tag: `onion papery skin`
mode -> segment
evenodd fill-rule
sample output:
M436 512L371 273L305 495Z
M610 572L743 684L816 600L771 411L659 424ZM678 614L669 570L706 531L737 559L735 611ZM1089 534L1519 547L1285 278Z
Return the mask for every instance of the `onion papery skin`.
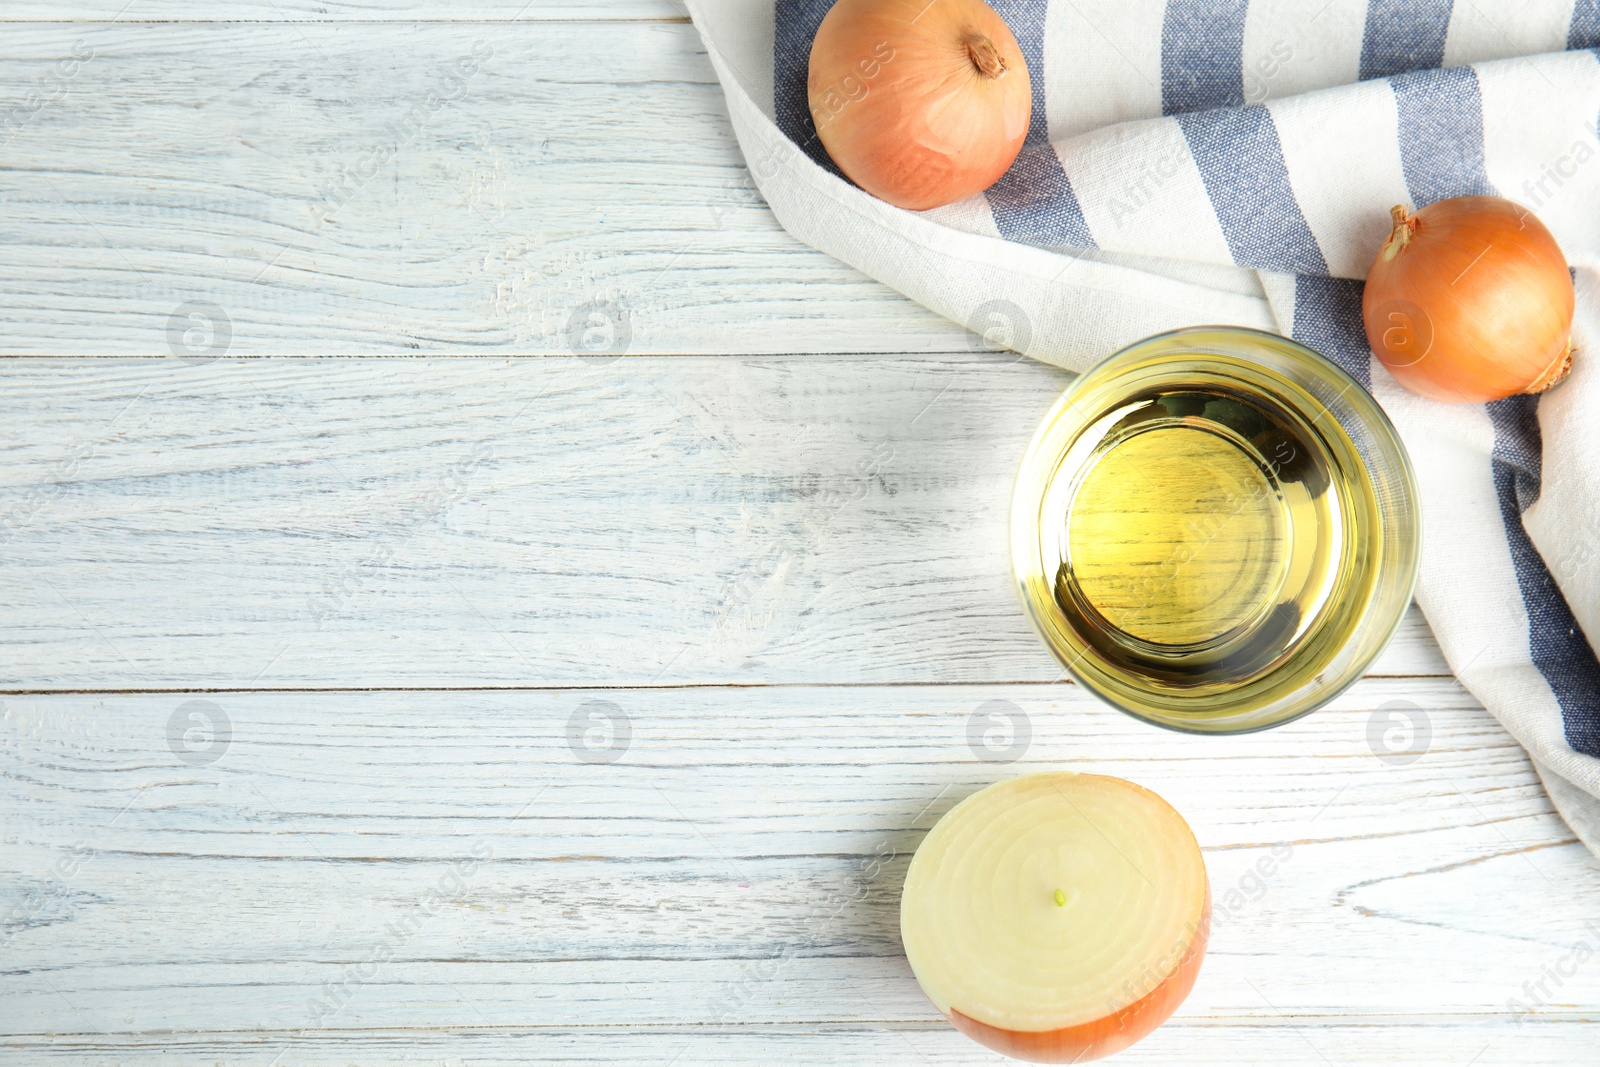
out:
M970 1038L991 1049L1013 1058L1042 1063L1082 1063L1112 1055L1143 1039L1165 1022L1189 995L1198 976L1209 936L1212 899L1208 888L1199 927L1177 968L1150 992L1136 1002L1097 1021L1051 1031L1016 1031L997 1028L969 1018L953 1007L947 1016L955 1027Z
M1002 18L982 0L839 0L823 19L810 50L808 102L818 135L831 158L850 180L874 196L901 208L924 210L958 201L988 188L1012 165L1026 137L1033 104L1028 69L1017 42Z
M1100 775L1046 772L999 782L962 801L929 832L908 869L901 904L901 936L912 970L934 1006L968 1037L1007 1056L1044 1063L1084 1062L1123 1050L1152 1032L1176 1010L1195 985L1209 938L1212 894L1198 843L1179 813L1153 792L1129 781Z
M1374 354L1403 386L1420 395L1449 402L1482 403L1518 394L1540 392L1559 381L1570 366L1574 292L1565 256L1549 231L1527 208L1499 197L1474 196L1437 201L1408 216L1396 206L1394 229L1370 268L1363 298L1363 322Z

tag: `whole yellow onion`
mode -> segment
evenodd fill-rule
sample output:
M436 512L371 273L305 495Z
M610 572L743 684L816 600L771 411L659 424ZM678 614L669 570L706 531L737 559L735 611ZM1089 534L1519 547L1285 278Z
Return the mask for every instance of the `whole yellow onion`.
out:
M839 0L822 21L810 51L808 101L821 142L844 174L866 191L898 207L920 210L948 204L987 189L1012 165L1028 132L1032 101L1029 76L1020 48L1003 19L982 0Z
M1481 403L1523 393L1539 393L1562 379L1571 367L1574 288L1564 255L1548 229L1527 208L1499 197L1471 196L1437 201L1410 215L1400 205L1392 208L1393 228L1370 269L1363 297L1363 320L1374 354L1406 388L1422 395L1446 401Z

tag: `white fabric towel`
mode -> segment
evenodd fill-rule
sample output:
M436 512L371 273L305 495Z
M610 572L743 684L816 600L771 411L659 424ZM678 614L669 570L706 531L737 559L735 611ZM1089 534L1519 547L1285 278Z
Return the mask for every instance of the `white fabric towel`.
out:
M999 327L1026 354L1078 372L1143 336L1187 325L1230 323L1286 333L1328 355L1370 388L1405 438L1421 487L1424 539L1418 599L1455 674L1530 752L1558 808L1591 851L1600 850L1600 667L1584 633L1600 634L1600 422L1583 414L1600 408L1600 50L1600 0L1527 0L1510 13L1499 6L1436 0L989 0L1012 27L1029 65L1035 103L1028 143L1010 171L986 193L932 212L904 212L843 180L816 140L804 93L810 41L832 0L687 0L727 97L733 125L757 186L789 232L979 333ZM1361 278L1390 227L1389 208L1469 194L1500 194L1533 208L1559 240L1575 272L1579 357L1569 379L1548 395L1477 406L1435 403L1404 391L1372 356L1360 324Z

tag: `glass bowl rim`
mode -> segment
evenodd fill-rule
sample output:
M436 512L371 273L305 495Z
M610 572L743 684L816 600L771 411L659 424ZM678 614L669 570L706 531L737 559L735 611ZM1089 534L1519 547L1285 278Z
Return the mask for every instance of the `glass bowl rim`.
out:
M1078 374L1054 400L1039 421L1019 461L1013 487L1008 528L1013 587L1035 633L1056 660L1086 692L1131 718L1179 733L1224 736L1251 733L1282 726L1322 708L1359 681L1390 644L1414 598L1420 569L1422 517L1414 467L1400 434L1370 389L1328 356L1291 337L1251 327L1203 323L1148 335L1117 349ZM1047 634L1019 560L1019 521L1031 527L1032 556L1038 556L1038 494L1024 493L1024 476L1037 460L1047 431L1089 380L1118 361L1135 358L1139 350L1170 343L1185 336L1222 334L1242 342L1241 347L1266 347L1338 382L1340 400L1356 390L1351 413L1361 422L1390 466L1391 492L1402 501L1410 521L1410 536L1392 552L1382 552L1375 565L1380 569L1406 567L1398 585L1385 594L1376 587L1360 625L1369 635L1368 620L1386 623L1369 651L1349 664L1338 679L1321 688L1312 681L1280 699L1291 701L1286 712L1237 725L1214 725L1170 719L1131 708L1086 678L1061 652ZM1249 353L1221 353L1201 348L1188 355L1221 355L1249 359ZM1369 480L1376 481L1369 466L1363 462ZM1383 608L1393 602L1385 621Z

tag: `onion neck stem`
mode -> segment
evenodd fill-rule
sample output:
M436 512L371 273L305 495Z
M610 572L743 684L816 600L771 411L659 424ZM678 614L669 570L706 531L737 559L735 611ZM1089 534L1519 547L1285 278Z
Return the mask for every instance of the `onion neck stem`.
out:
M1408 214L1403 205L1396 205L1391 208L1392 230L1381 252L1383 260L1391 260L1410 243L1418 227L1417 216Z
M1007 69L1005 62L989 38L980 34L971 34L965 42L968 57L975 69L989 79L996 79L1003 76Z

